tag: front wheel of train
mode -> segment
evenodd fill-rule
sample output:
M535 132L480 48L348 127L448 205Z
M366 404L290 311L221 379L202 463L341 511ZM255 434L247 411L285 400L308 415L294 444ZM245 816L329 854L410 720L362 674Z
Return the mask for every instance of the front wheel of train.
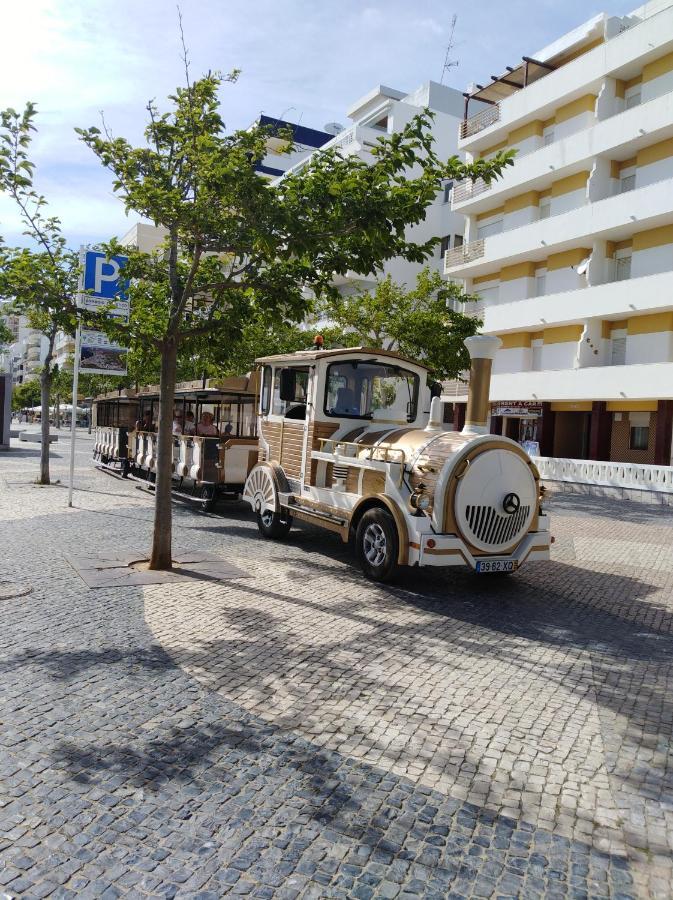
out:
M394 578L397 572L397 564L399 545L397 530L393 517L387 510L381 508L369 509L364 513L357 527L355 542L357 555L364 574L368 579L379 582L387 582Z
M257 511L256 515L258 528L261 535L266 539L281 540L285 538L289 534L292 524L292 518L285 513L267 509L263 511Z

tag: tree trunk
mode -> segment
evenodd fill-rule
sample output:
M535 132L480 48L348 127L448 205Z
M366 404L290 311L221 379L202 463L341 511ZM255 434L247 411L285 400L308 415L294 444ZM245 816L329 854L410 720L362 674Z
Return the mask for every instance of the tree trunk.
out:
M41 393L41 439L40 462L40 475L38 483L44 485L50 485L50 465L49 461L50 453L50 446L49 442L50 428L49 413L51 385L51 373L48 366L45 365L40 375Z
M172 566L172 474L173 444L172 425L177 362L177 347L175 341L169 337L162 351L161 362L157 461L156 465L155 510L152 549L149 568L156 570L170 570Z

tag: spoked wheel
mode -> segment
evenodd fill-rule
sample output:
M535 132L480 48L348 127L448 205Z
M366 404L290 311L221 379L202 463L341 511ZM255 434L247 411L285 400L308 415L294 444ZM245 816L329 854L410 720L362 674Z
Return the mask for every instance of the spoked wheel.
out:
M356 538L356 549L360 564L366 577L372 580L382 582L388 581L396 575L399 543L396 526L393 517L387 510L376 508L365 512L357 527Z
M264 538L277 540L285 538L289 532L292 524L292 519L288 512L280 506L277 489L271 469L267 466L257 466L252 470L246 482L243 493L243 499L249 503L256 514L257 522L260 533Z

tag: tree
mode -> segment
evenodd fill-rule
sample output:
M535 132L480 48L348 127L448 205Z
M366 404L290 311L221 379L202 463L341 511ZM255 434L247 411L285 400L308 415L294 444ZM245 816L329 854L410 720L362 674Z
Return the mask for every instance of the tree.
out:
M509 160L506 154L467 168L456 158L442 163L433 151L429 111L417 116L403 131L379 142L371 165L333 150L318 154L302 171L286 176L276 189L258 176L253 165L266 155L267 130L259 127L226 135L217 94L223 81L236 82L236 71L225 79L213 72L192 83L185 53L186 85L170 96L171 110L161 114L152 101L147 106L146 146L136 147L100 128L77 129L82 139L113 175L113 187L129 210L167 229L165 248L153 255L130 250L126 273L130 279L131 318L128 325L109 323L107 334L146 354L160 357L160 389L154 525L150 569L170 569L172 560L171 466L173 401L179 358L194 358L204 353L204 345L233 348L246 324L265 314L284 322L300 321L311 293L321 296L332 291L332 276L350 269L368 274L395 255L421 262L432 252L436 240L419 245L406 241L406 226L419 222L446 178L494 177ZM111 241L108 253L120 249Z
M38 381L28 381L14 387L12 393L12 410L16 411L33 407L39 405L41 393L41 387Z
M40 484L49 484L49 409L53 371L54 345L57 334L61 331L73 335L76 327L76 297L79 269L78 255L67 248L58 218L47 215L45 198L33 188L33 165L28 155L35 112L35 105L29 102L22 114L10 108L0 112L0 188L14 200L19 210L26 234L33 242L33 248L10 248L0 245L0 299L9 299L12 312L26 315L29 324L47 337L47 351L40 377L42 414L41 425Z
M6 324L4 320L0 317L0 349L7 345L14 343L14 337L12 332Z
M387 349L397 348L403 355L423 361L436 379L453 379L470 366L469 355L464 344L465 337L475 334L482 320L461 311L458 306L467 306L476 298L466 294L455 284L444 281L438 272L425 268L418 274L414 289L393 282L390 276L378 281L373 291L360 291L353 294L327 299L320 308L336 326L324 331L329 341L347 344L355 341L365 346Z

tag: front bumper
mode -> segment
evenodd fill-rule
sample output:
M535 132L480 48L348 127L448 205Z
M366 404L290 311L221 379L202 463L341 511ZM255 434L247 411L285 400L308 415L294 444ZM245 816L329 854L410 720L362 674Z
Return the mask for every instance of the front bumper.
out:
M410 540L409 555L409 566L434 566L438 567L455 566L466 566L474 570L478 560L488 559L489 555L474 556L460 537L453 535L424 534ZM493 558L517 561L517 569L530 560L550 560L551 535L549 529L544 527L537 531L528 533L511 554L493 553ZM540 525L545 525L541 518Z

